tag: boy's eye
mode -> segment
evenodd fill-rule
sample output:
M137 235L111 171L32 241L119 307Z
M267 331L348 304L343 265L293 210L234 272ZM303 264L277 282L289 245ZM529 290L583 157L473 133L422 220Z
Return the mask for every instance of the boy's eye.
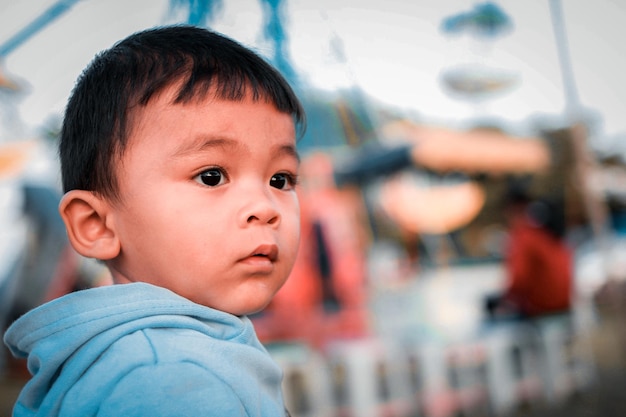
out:
M211 187L216 186L223 184L226 179L224 172L220 169L216 168L212 168L202 172L195 177L196 181L200 183Z
M274 174L270 180L270 186L274 187L281 190L291 190L296 184L296 180L294 176L286 173L278 173Z

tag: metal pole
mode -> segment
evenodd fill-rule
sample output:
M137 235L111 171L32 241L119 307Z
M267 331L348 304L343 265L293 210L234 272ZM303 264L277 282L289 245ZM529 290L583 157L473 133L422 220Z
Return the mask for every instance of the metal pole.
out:
M6 41L0 45L0 59L8 55L31 37L69 10L72 6L80 0L60 0L55 3L36 18Z

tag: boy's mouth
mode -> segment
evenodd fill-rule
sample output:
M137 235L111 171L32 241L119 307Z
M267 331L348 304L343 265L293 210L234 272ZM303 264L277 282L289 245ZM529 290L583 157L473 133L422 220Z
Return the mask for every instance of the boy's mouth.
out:
M262 244L255 249L248 257L254 257L267 258L269 261L274 262L277 260L278 254L278 247L274 244Z

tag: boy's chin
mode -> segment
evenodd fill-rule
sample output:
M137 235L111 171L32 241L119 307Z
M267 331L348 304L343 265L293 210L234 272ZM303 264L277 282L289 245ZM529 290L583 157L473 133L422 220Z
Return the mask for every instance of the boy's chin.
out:
M253 315L262 312L269 304L271 300L261 300L257 302L249 302L244 304L234 305L209 305L202 303L195 302L217 310L225 312L232 315L240 317Z
M241 317L244 316L250 316L261 312L266 308L269 303L265 303L265 304L259 307L243 309L237 309L229 313L237 316Z

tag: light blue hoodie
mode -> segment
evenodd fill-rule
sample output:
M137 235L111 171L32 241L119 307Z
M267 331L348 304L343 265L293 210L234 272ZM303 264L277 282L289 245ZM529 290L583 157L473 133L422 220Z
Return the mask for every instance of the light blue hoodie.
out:
M285 415L280 385L282 376L281 371L258 340L250 320L198 305L165 289L141 282L79 291L50 302L28 313L15 322L5 334L5 342L16 357L28 357L28 368L33 376L22 391L14 408L14 417L31 416L113 416L118 417L157 416L255 416L272 417Z

